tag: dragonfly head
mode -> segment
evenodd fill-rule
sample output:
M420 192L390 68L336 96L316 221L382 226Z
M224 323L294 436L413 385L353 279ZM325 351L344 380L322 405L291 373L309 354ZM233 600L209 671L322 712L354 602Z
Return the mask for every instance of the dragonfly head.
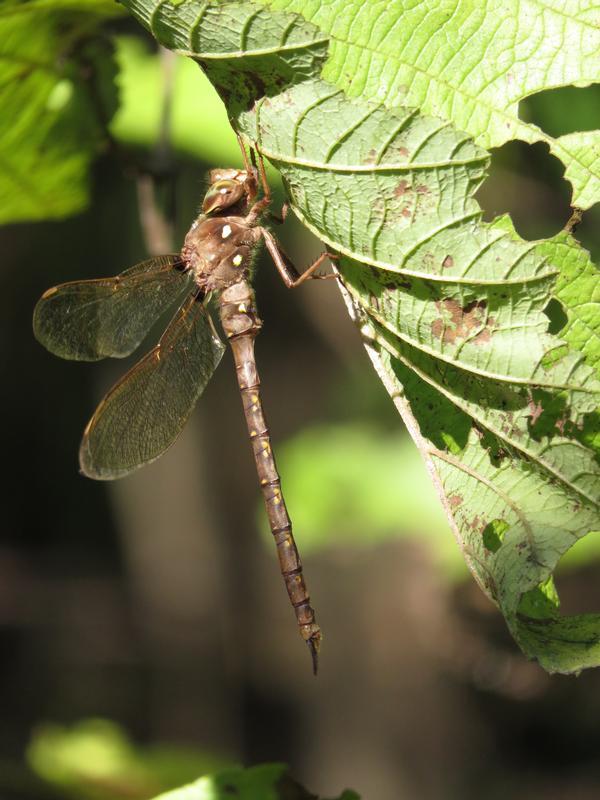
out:
M209 174L210 186L203 200L202 209L203 214L211 214L235 206L244 196L248 201L256 195L256 176L245 171L234 169L212 169Z

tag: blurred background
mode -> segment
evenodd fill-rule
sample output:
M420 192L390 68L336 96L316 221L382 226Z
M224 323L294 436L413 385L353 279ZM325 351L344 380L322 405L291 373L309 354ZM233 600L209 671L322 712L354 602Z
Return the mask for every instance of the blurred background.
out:
M75 364L53 358L31 336L31 312L42 291L61 281L114 275L164 244L177 250L202 198L207 168L240 164L239 152L220 100L194 64L156 51L135 25L116 25L123 106L111 125L119 150L106 153L94 166L92 208L64 222L14 225L0 229L0 349L2 360L2 535L0 543L0 798L146 798L224 765L283 761L310 790L328 796L350 786L366 800L513 798L586 800L600 796L600 672L552 679L518 652L499 614L470 579L417 454L389 398L375 376L333 281L313 281L292 292L285 289L268 258L261 257L255 282L264 328L257 345L266 412L310 591L324 635L320 675L315 680L286 596L262 507L231 359L227 352L189 424L173 448L156 463L117 483L96 483L78 475L77 452L82 429L104 393L132 362ZM521 236L531 239L556 234L570 218L569 190L560 165L542 145L509 144L494 154L491 176L478 194L487 219L509 211ZM547 92L528 101L520 114L554 135L600 127L598 87ZM587 537L566 559L557 579L565 614L600 609L596 542ZM280 235L287 251L301 268L323 248L290 218ZM600 249L599 207L586 214L576 234L597 259ZM166 226L152 225L157 209Z

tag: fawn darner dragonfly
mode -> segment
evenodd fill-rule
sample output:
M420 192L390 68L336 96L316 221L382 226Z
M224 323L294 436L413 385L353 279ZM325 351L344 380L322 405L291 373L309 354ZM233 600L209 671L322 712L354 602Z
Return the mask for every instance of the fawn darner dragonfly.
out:
M272 200L261 159L257 168L249 163L244 149L245 169L212 169L201 213L188 232L181 253L149 259L112 278L70 282L48 289L35 307L33 322L35 337L51 352L65 359L93 361L108 357L124 357L135 351L162 313L179 301L181 305L159 341L104 397L85 429L79 455L81 471L88 477L103 480L119 478L158 458L176 439L216 368L225 349L216 332L206 306L211 295L218 298L221 325L231 347L259 481L278 554L281 571L302 637L308 643L316 675L321 634L302 574L302 566L283 497L261 401L260 384L254 354L254 341L262 326L256 310L255 296L250 283L253 257L259 244L263 240L286 286L295 287L314 274L328 254L324 252L301 276L280 249L272 233L259 222ZM259 175L264 195L257 200Z

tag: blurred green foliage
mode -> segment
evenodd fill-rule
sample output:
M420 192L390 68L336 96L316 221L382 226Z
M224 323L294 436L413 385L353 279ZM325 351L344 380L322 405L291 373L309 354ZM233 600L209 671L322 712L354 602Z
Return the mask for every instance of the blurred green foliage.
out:
M227 766L223 759L180 748L155 746L143 749L134 745L120 726L108 720L87 719L68 727L52 724L42 725L35 731L27 753L27 760L33 772L64 795L82 800L149 800L160 792L160 800L227 800L233 796L241 800L317 800L316 796L306 791L289 776L287 767L282 764L265 764L248 768ZM345 791L337 800L360 800L354 792ZM194 782L172 790L190 781Z
M394 538L415 537L428 548L434 561L450 581L468 579L468 572L424 465L410 438L402 431L383 431L374 424L348 423L343 425L320 425L303 429L298 435L278 446L278 461L288 505L292 511L296 539L304 554L330 547L369 546ZM559 569L573 568L600 557L600 536L592 534L576 542L561 560ZM500 541L506 524L490 524L483 537ZM266 543L271 547L268 523L261 503L259 510L259 525ZM538 587L545 598L544 587Z
M233 797L243 800L318 800L317 796L305 790L289 776L286 766L281 764L266 764L246 769L230 769L215 775L205 776L195 783L161 796L158 800L228 800ZM360 800L359 796L353 791L346 790L336 800Z
M157 53L148 40L130 36L119 36L114 39L118 69L117 83L119 88L120 106L110 125L111 134L124 145L152 149L161 138L166 91L170 94L166 134L169 147L177 153L210 162L228 164L241 162L240 151L234 134L228 122L225 108L212 85L193 61L165 52Z
M105 141L105 123L115 110L117 102L110 42L97 36L99 27L106 17L107 3L17 3L10 0L0 8L0 208L0 222L61 218L86 208L89 198L90 165Z
M77 723L70 727L56 724L42 724L36 728L27 751L27 760L32 770L41 778L68 796L86 800L120 800L145 799L194 779L199 775L225 768L226 761L218 757L180 748L160 746L141 748L134 745L119 725L105 719L88 719Z
M467 575L464 562L451 534L448 524L423 463L410 438L403 431L391 432L382 431L374 425L350 423L343 425L322 425L303 429L298 435L278 448L278 462L289 507L293 510L295 534L303 553L330 546L367 546L392 538L411 536L425 537L435 560L450 576L461 577ZM268 531L266 517L262 517L261 529Z

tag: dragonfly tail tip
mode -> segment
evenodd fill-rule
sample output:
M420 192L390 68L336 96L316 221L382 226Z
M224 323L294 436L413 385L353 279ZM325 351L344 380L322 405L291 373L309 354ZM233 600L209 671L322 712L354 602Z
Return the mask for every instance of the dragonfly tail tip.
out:
M318 673L319 659L320 636L314 636L307 640L307 644L309 648L311 656L312 662L313 675L316 677Z

